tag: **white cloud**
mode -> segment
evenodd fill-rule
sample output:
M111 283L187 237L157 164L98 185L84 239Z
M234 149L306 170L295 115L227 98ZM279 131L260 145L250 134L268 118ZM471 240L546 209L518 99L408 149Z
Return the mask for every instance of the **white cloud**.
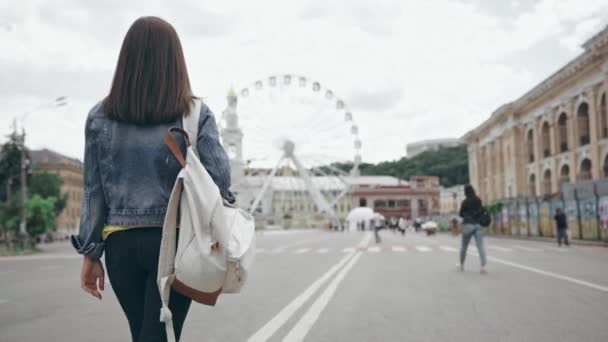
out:
M364 0L242 1L121 1L33 0L26 2L0 4L0 28L0 45L4 47L0 60L0 104L5 112L0 117L0 133L8 132L12 116L63 94L70 98L70 107L37 113L28 119L29 140L34 147L47 146L72 156L81 156L83 149L82 125L88 110L108 89L123 36L133 20L142 15L160 15L175 26L182 40L194 89L205 98L218 117L225 106L225 94L231 85L239 88L272 74L294 73L306 75L329 87L350 106L360 127L365 161L401 158L406 143L421 139L461 135L477 124L503 103L513 100L548 75L530 66L547 57L531 51L548 42L568 48L549 62L557 68L580 52L579 44L607 24L608 5L605 1L547 0L524 2L438 0L434 1ZM247 138L262 132L287 132L294 136L315 136L306 125L289 125L289 119L315 121L318 115L328 115L327 124L339 119L324 100L289 90L280 101L266 93L242 102L242 114L248 116L247 110L265 113L266 121L244 123ZM269 154L265 144L246 146L247 158ZM339 155L352 155L353 147L340 141Z

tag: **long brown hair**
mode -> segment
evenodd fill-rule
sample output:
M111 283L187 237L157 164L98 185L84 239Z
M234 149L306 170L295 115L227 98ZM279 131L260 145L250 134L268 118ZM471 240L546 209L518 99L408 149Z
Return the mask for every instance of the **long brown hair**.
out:
M123 41L109 95L103 100L103 110L110 119L140 125L150 125L173 122L187 113L193 97L186 65L180 40L173 26L159 17L141 17L134 22L129 29Z

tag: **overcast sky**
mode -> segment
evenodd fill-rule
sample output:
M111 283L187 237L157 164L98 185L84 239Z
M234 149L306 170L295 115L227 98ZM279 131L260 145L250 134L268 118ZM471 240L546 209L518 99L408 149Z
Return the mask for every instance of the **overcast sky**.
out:
M364 161L373 162L397 159L405 155L405 144L423 139L461 136L491 114L500 105L518 97L580 53L583 42L608 24L608 0L358 0L186 1L116 0L100 1L78 0L0 0L0 133L3 140L14 117L62 96L69 97L69 106L37 110L27 117L28 143L32 148L50 148L70 156L82 158L84 121L89 109L107 94L122 40L130 24L141 15L157 15L172 23L181 37L195 94L203 97L219 118L226 105L225 96L231 85L238 89L271 75L288 73L308 76L331 88L349 106L360 129ZM272 120L305 112L331 116L331 110L320 110L318 104L294 100L293 112L283 99L276 103L275 95L261 93L239 103L242 115L263 108L268 118L252 126L251 120L243 122L246 136L270 136L279 131L286 135L315 136L312 127L289 125L289 120ZM248 159L264 155L263 146L246 149ZM344 155L352 155L353 148L344 144Z

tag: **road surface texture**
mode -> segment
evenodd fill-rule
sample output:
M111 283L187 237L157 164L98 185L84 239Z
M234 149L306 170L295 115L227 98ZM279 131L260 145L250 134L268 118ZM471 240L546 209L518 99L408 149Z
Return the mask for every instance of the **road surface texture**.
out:
M471 242L465 273L457 271L459 238L446 235L430 237L410 232L405 236L382 230L383 243L376 244L369 232L339 233L314 230L258 233L258 252L253 273L243 293L236 295L223 295L215 308L193 304L185 326L182 341L530 341L608 341L608 248L580 246L564 248L545 242L487 238L486 242L489 259L487 275L480 275L475 245ZM45 246L45 252L35 256L0 258L0 342L77 341L97 342L128 341L128 324L108 283L102 302L87 295L79 288L80 257L74 254L66 243Z

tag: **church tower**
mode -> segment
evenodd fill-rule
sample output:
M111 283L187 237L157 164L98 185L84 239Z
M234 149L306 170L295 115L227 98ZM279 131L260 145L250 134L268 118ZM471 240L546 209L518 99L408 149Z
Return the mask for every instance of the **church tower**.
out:
M244 166L242 150L243 133L238 122L237 105L238 99L237 95L233 89L231 88L227 96L228 107L223 112L222 117L224 120L225 124L221 131L222 141L230 160L232 183L236 185L240 184L244 182Z

